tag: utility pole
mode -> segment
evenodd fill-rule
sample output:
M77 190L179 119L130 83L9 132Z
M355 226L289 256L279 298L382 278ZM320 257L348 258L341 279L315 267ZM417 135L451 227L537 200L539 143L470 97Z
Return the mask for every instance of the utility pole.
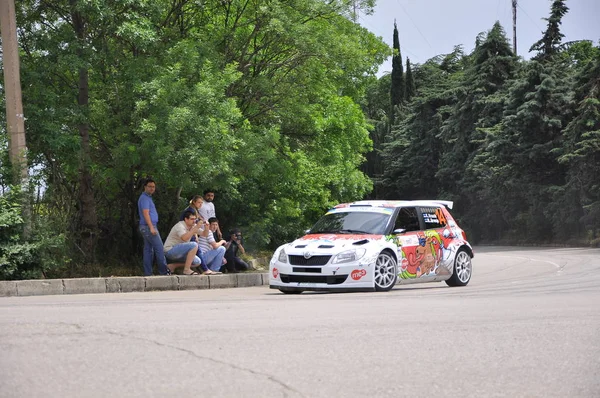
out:
M24 122L20 76L19 54L17 40L15 9L14 0L0 0L0 26L2 42L2 58L4 77L4 88L6 100L7 131L9 139L9 154L13 172L13 176L14 182L18 185L22 185L26 181L28 176Z
M513 51L515 56L517 56L517 34L516 36L517 31L516 27L517 19L517 0L512 0L512 5L513 25Z
M28 176L27 149L26 145L20 76L20 68L16 26L15 4L13 0L0 0L0 31L2 42L2 60L4 76L4 85L7 121L6 128L9 140L9 155L12 172L12 182L20 188L22 193L21 202L23 221L23 238L27 240L31 233L31 209L27 194L28 190Z

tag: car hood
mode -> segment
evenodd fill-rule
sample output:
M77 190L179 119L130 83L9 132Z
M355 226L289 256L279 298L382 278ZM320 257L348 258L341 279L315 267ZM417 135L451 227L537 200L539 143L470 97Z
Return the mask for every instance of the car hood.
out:
M371 242L382 240L383 235L363 234L308 234L287 245L285 250L289 253L293 251L303 252L308 251L335 253L353 248L363 247Z

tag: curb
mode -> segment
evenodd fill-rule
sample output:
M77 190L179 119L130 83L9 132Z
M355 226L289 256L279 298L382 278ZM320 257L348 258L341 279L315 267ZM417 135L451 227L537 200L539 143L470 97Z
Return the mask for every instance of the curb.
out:
M237 274L187 276L177 275L167 276L137 277L78 278L74 279L24 280L18 281L0 281L0 297L81 294L114 293L184 290L216 289L269 285L269 273L239 273Z

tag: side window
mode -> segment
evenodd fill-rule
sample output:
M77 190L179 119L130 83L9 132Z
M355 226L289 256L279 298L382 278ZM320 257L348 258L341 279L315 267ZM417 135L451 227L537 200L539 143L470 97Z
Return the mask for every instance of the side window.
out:
M422 207L421 211L425 224L425 229L436 229L445 227L447 224L447 220L441 208L435 207Z
M416 208L412 207L405 207L400 209L398 215L395 222L394 230L399 229L403 229L407 232L420 230L419 220Z

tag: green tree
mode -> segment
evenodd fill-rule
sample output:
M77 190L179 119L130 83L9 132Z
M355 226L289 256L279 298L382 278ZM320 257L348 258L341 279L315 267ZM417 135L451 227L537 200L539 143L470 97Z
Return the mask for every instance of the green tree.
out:
M32 138L32 165L39 170L47 186L43 198L46 210L66 231L73 248L83 248L81 237L87 230L77 217L82 212L81 162L85 162L91 180L86 200L93 202L98 223L99 247L105 258L123 259L136 254L137 180L148 173L157 180L159 189L155 197L161 218L159 227L164 235L181 210L186 198L209 186L219 191L218 208L224 224L256 227L258 245L274 244L308 225L328 206L343 199L359 198L372 188L369 179L358 170L371 146L367 123L358 105L368 82L389 51L383 42L347 18L352 5L347 1L207 1L200 7L192 0L131 3L126 0L87 2L38 2L25 0L19 8L27 114ZM323 157L323 148L328 148L328 157Z
M25 236L22 227L24 223L22 208L20 204L23 193L17 188L13 186L0 195L0 280L30 279L42 277L56 277L63 270L67 268L69 261L63 249L64 234L56 234L46 218L37 218L31 222L33 228L30 236Z
M541 39L531 46L530 51L538 51L535 59L542 60L546 60L559 52L562 40L565 36L560 31L560 26L562 23L562 19L567 13L569 9L565 4L566 0L554 0L551 7L550 18L544 18L547 22L547 27Z
M444 144L439 138L438 134L443 122L448 118L454 98L454 93L460 81L455 74L447 72L451 70L461 70L462 59L452 54L438 56L415 68L415 83L417 90L402 119L398 124L392 127L391 135L382 152L384 167L383 177L377 184L382 197L412 199L437 197L438 190L435 175L439 166L440 155ZM454 50L460 52L460 48Z
M502 158L498 158L496 164L504 169L505 174L503 187L508 188L504 195L506 204L511 204L511 222L514 231L527 240L547 241L554 238L556 230L553 220L553 192L565 183L566 167L557 161L557 155L554 150L561 147L563 138L562 131L572 117L573 105L571 87L571 75L568 62L560 53L562 35L559 28L563 17L568 9L561 0L555 0L552 5L551 13L546 30L541 40L532 46L532 51L538 51L536 57L526 64L521 75L512 83L500 130L500 135L495 138L503 145L492 145L495 151L501 150L505 152Z
M393 42L392 74L391 75L391 96L390 94L391 101L391 123L394 123L395 108L399 106L404 101L405 91L405 85L403 67L398 31L396 21L394 21Z
M41 61L33 67L45 75L49 69L42 69L55 61L63 62L66 68L52 69L59 78L54 81L48 79L50 85L59 90L65 90L58 102L52 95L45 94L49 101L44 104L54 112L63 112L68 119L63 119L60 127L65 135L70 135L62 140L68 140L77 147L77 153L72 153L74 160L67 162L74 165L73 171L76 178L77 199L73 233L84 257L88 262L93 258L97 229L96 211L91 173L91 155L89 125L89 82L88 78L89 62L87 55L94 39L93 35L99 32L89 28L96 22L93 7L89 7L83 2L60 2L51 4L27 1L19 4L21 12L18 17L18 24L22 33L21 42L25 50L22 61L24 72L24 92L28 94L30 86L27 82L30 77L28 66L31 60ZM38 154L37 147L38 125L31 124L27 127L31 138L29 145L34 154ZM31 115L31 121L35 121L38 115L31 109L28 97L24 107L26 114ZM45 49L49 47L55 47L50 55ZM54 31L52 36L45 34L50 30ZM44 124L48 125L53 122L48 119ZM26 10L34 11L25 16ZM38 157L33 162L40 162Z
M473 221L474 226L479 225L479 221L498 214L491 210L482 211L486 204L495 199L481 195L485 190L481 183L486 180L474 170L480 170L476 158L486 146L484 131L498 124L501 120L504 103L506 85L514 75L516 68L516 60L504 31L497 21L491 29L478 37L477 44L470 57L470 63L464 74L458 76L461 81L455 93L456 97L451 114L440 129L439 137L445 144L441 153L439 167L436 174L442 196L457 200L457 209L464 214L468 222ZM489 228L475 231L478 236L484 236L489 232Z
M561 63L531 61L524 67L521 76L512 83L500 130L495 142L490 145L496 157L495 166L504 169L504 182L500 185L506 191L502 196L506 204L511 209L505 213L510 215L513 233L517 233L524 239L542 241L552 240L553 234L552 218L550 204L552 200L552 187L564 185L566 168L557 161L557 156L552 150L561 146L563 129L571 118L572 106L568 69Z
M416 90L411 67L410 60L408 57L406 63L405 86L406 86L405 93L406 101L410 101L415 94L415 90Z
M164 228L168 228L171 221L170 214L179 211L177 194L183 187L197 184L198 176L208 175L231 159L220 154L231 152L234 140L229 132L240 116L234 101L225 98L225 90L238 75L229 68L222 70L208 59L212 47L196 43L191 32L194 20L182 18L191 3L171 4L164 2L136 4L124 2L97 2L93 7L86 3L23 3L21 10L22 41L25 51L23 66L32 141L31 150L34 162L44 175L48 186L44 196L51 214L66 225L73 246L82 248L81 254L91 255L77 237L91 230L79 222L72 222L82 212L81 159L85 160L92 182L85 185L94 189L83 198L94 203L94 216L98 217L102 250L118 258L128 256L138 235L136 229L136 179L145 174L153 174L165 190L159 201ZM216 161L211 164L197 154L201 147L217 147ZM73 29L72 18L84 19L84 37L79 37ZM82 145L81 131L87 131L86 156L80 156ZM80 193L76 198L71 194L74 190Z
M596 244L600 243L600 184L597 179L600 172L600 51L596 51L595 57L581 70L576 79L575 101L578 105L574 117L566 127L564 131L565 138L563 147L554 151L560 156L557 161L568 166L568 171L565 185L556 190L554 198L557 203L555 217L555 227L557 235L564 239L578 237Z
M390 90L389 90L391 78L390 74L385 74L380 78L372 82L367 88L363 102L363 110L369 123L371 124L370 137L373 143L373 147L372 151L366 154L366 160L361 169L374 181L374 190L370 193L369 197L378 198L380 195L378 182L382 177L384 170L384 166L381 154L387 139L390 128L389 122L390 96Z
M346 0L345 2L348 7L348 16L354 23L358 23L359 13L363 13L367 15L372 15L375 4L375 0Z
M579 40L566 43L562 46L564 50L563 54L567 57L567 62L574 66L575 69L579 70L585 68L590 62L594 60L600 50L599 48L594 46L592 40Z
M246 142L256 142L258 146L239 153L234 163L246 164L256 157L253 151L263 152L271 146L278 156L277 175L270 171L254 174L255 167L251 169L252 177L240 180L238 185L227 187L223 194L235 199L253 197L252 207L241 211L234 206L223 210L237 223L246 224L258 219L263 220L263 226L253 225L253 229L274 237L277 242L308 227L324 209L342 198L361 197L372 187L370 181L362 173L350 172L351 182L340 172L359 167L364 160L364 153L370 150L367 121L356 113L356 107L378 65L388 54L387 47L363 28L344 17L348 3L315 1L271 2L268 8L260 4L233 2L227 3L225 17L215 15L213 25L219 27L217 37L224 64L235 64L241 76L227 90L228 95L235 98L253 138L245 138ZM285 206L294 210L281 221L282 206L272 207L273 199L285 200ZM309 190L289 189L296 184ZM263 137L273 137L273 141L265 142ZM283 175L287 181L285 185L280 184ZM277 231L287 230L286 237ZM336 108L335 117L329 113Z

